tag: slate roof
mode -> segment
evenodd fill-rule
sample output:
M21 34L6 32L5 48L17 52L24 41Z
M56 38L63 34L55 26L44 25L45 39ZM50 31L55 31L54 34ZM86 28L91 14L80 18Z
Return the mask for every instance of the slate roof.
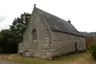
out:
M79 36L84 37L92 37L90 38L96 37L96 34L93 34L84 32L80 32L72 25L70 21L66 21L58 17L47 12L40 9L35 6L34 5L35 10L37 10L40 15L44 18L51 29L51 30L56 31L67 33Z
M80 34L78 30L69 22L62 19L56 16L44 11L40 9L36 8L38 11L41 16L42 14L42 16L46 21L50 28L54 31L56 31L68 33L76 35L79 35L80 37Z
M96 38L96 33L90 33L84 32L80 32L80 33L83 37L92 38Z

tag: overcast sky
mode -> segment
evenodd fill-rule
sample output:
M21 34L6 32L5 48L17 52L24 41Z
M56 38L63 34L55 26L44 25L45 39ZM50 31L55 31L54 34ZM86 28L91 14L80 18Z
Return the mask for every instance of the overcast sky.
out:
M24 12L32 13L34 3L35 4L36 4L37 7L52 14L57 16L67 21L69 19L70 19L72 24L78 29L76 30L87 32L92 32L96 31L96 0L0 0L0 30L9 28L9 25L11 25L14 19L15 18L20 16L20 14L22 14Z

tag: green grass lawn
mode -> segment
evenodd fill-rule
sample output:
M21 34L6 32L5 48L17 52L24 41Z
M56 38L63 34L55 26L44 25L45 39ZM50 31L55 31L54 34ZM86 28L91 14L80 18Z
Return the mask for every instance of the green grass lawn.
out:
M91 57L91 54L88 52L82 52L80 53L76 53L65 56L60 56L58 58L57 56L55 60L51 61L44 59L32 57L31 58L27 57L24 57L17 54L10 54L4 55L6 54L0 54L0 59L3 59L16 62L20 62L24 64L92 64L92 62L94 62Z

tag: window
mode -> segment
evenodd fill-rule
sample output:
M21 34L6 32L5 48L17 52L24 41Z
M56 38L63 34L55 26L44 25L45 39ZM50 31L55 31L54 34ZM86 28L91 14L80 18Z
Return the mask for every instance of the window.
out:
M32 30L32 36L33 40L37 40L37 32L35 28Z

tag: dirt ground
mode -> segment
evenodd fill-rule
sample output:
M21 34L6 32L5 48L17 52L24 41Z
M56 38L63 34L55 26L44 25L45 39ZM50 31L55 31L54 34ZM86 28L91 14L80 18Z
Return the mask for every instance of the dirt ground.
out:
M65 56L56 57L56 59L52 61L51 61L44 59L32 57L30 58L21 56L17 54L0 54L0 60L6 60L10 61L19 62L23 64L96 64L96 61L93 60L91 54L88 52L83 52L81 53L76 53ZM0 62L0 64L1 64L1 63Z

